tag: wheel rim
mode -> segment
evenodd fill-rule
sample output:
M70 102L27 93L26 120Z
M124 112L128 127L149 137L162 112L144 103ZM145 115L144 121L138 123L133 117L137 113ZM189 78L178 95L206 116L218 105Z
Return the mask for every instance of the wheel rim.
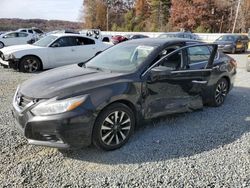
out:
M218 85L216 89L215 95L215 99L217 104L221 104L223 103L225 98L227 94L228 88L227 84L223 81L224 82L220 82Z
M131 129L131 119L129 115L126 112L122 111L115 111L111 113L104 119L104 120L101 127L100 133L102 142L107 145L109 146L113 146L118 145L125 141L128 137Z
M3 43L0 43L0 48L3 48L4 47Z
M27 72L31 72L29 73L36 72L38 70L39 66L39 62L35 61L37 60L31 59L27 59L24 63L24 70Z

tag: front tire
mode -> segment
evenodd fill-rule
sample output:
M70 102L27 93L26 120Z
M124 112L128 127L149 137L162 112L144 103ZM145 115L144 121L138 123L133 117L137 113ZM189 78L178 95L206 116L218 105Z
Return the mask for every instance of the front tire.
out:
M20 61L19 68L21 72L29 73L33 73L38 71L41 70L42 66L42 64L40 60L36 57L32 56L29 56L25 57Z
M109 106L100 113L96 120L93 132L93 142L95 146L101 149L106 150L112 150L117 149L124 145L129 139L130 137L133 133L135 125L135 117L131 109L127 106L121 103L114 103Z
M211 95L211 101L209 105L212 106L217 107L221 106L224 102L229 90L229 85L228 81L224 78L221 78L217 83L215 86Z

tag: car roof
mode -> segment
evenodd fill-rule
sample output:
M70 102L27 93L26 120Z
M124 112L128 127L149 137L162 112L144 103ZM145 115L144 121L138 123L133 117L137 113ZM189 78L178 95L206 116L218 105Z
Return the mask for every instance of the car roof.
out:
M50 34L50 35L58 37L67 36L71 36L84 37L91 39L92 39L96 40L94 38L86 36L86 35L81 34L67 33L52 33L54 34Z
M141 38L143 39L131 40L125 42L128 43L133 44L137 44L150 45L159 46L169 43L169 44L181 42L194 42L199 43L199 41L190 39L180 38L163 38L165 39L159 38Z

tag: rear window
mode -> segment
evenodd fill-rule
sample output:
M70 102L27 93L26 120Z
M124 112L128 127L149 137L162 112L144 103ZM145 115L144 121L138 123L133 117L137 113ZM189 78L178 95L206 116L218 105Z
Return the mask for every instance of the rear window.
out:
M83 37L77 37L77 45L90 45L95 44L95 41L91 39Z

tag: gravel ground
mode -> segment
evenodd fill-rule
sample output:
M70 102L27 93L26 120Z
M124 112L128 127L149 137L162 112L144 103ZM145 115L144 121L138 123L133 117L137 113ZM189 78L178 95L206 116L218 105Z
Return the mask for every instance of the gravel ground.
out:
M210 108L206 107L201 111L176 115L146 123L135 134L125 146L118 150L110 152L99 151L93 147L85 148L78 151L60 151L56 149L27 145L26 141L18 131L14 124L10 109L13 95L17 85L33 75L20 73L7 69L0 68L0 115L0 187L115 187L250 187L250 83L250 75L240 66L237 77L235 87L229 95L224 105L218 108Z

